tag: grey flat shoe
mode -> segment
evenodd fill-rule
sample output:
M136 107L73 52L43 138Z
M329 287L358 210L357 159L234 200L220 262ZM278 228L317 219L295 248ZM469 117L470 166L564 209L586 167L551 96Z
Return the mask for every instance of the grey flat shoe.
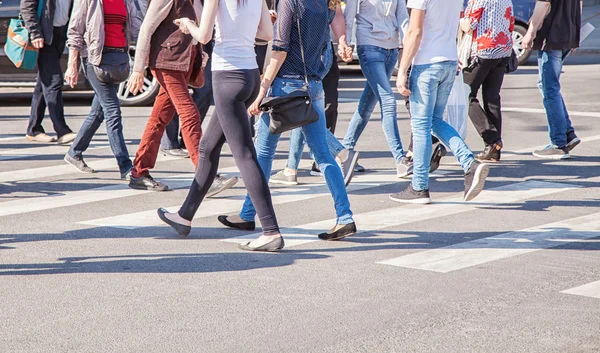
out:
M253 247L249 246L250 242L238 245L241 250L250 251L273 252L279 251L283 249L285 245L285 243L283 237L279 237L261 246L257 247Z
M182 237L187 237L189 234L191 230L191 226L189 226L177 223L167 218L165 214L169 212L167 210L163 208L159 208L157 211L159 218L164 222L169 225Z

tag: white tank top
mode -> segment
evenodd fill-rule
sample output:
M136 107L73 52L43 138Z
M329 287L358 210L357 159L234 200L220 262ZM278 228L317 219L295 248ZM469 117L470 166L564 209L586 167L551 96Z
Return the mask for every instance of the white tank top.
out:
M238 0L219 0L215 28L215 46L213 50L212 65L212 71L248 70L258 68L256 61L256 55L254 49L255 38L260 20L263 0L249 0L241 1L238 7Z

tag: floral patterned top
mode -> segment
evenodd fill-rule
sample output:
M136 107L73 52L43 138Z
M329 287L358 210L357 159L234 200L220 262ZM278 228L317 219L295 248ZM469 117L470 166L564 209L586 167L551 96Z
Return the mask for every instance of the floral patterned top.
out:
M512 0L469 0L467 8L465 12L465 18L469 19L473 33L473 44L471 56L486 59L496 59L510 57L513 44L512 33L514 29L514 18Z

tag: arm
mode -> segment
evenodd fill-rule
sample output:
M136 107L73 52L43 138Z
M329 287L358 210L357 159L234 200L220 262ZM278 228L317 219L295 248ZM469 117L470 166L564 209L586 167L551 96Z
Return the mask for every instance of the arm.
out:
M348 62L352 60L352 48L347 45L346 36L346 25L344 16L339 3L335 10L335 16L331 24L331 28L334 34L338 39L338 54L344 61Z
M217 13L218 6L219 0L205 0L199 27L196 26L189 22L187 24L191 35L198 41L203 44L206 44L212 40L214 27Z
M273 24L271 18L270 11L265 1L264 0L261 13L261 17L257 31L256 38L265 40L266 41L271 41L273 38Z
M344 14L346 25L346 41L350 43L352 40L353 30L355 18L357 14L358 8L358 0L348 0L345 9Z
M550 0L537 0L532 17L531 16L529 27L527 32L523 39L522 44L525 49L532 49L533 43L538 31L542 27L544 20L550 11Z
M20 10L27 29L28 29L31 41L33 46L38 49L43 47L44 41L40 21L37 14L37 10L39 5L39 0L22 0L20 4Z
M425 10L421 9L413 8L411 12L409 27L404 40L404 48L400 62L397 80L397 88L400 94L404 96L409 96L411 92L407 87L408 76L407 75L408 70L420 46L423 34L423 27L425 15Z
M67 40L66 44L69 49L69 54L67 68L64 76L65 80L72 88L77 84L78 80L79 66L78 68L79 54L85 48L85 43L83 36L86 31L86 22L88 6L89 6L88 1L84 0L80 0L74 2L67 33Z

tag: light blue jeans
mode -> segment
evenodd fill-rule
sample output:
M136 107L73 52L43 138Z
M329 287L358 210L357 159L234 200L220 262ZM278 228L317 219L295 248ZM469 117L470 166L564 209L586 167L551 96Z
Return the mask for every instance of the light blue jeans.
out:
M398 49L385 49L380 47L368 45L360 45L357 49L361 69L367 81L359 102L358 107L352 118L343 141L343 146L348 149L353 150L367 125L378 102L381 108L381 118L382 128L392 154L397 164L405 156L400 137L397 121L397 115L396 100L390 84L390 79L398 59Z
M293 170L298 170L301 159L302 153L304 148L305 142L304 134L302 132L302 128L295 128L290 133L290 148L288 157L288 161L286 167ZM334 157L345 148L344 147L331 132L327 129L326 139L327 145L330 152ZM312 152L311 150L311 155L313 159Z
M446 61L432 64L413 65L409 79L410 99L410 107L412 118L411 122L413 134L413 157L414 163L412 185L413 189L419 191L428 189L428 182L432 149L431 138L431 132L440 139L442 143L451 149L466 173L474 160L472 153L455 129L444 120L443 116L451 90L453 86L457 71L457 61Z
M539 71L538 86L542 95L548 123L549 136L552 144L560 148L565 147L567 143L567 134L574 131L561 92L560 77L564 60L570 54L571 50L567 50L563 51L559 50L546 51L538 50L538 63Z
M329 132L326 127L324 103L324 93L321 81L309 81L309 91L313 101L313 105L320 117L317 122L306 125L301 128L302 134L306 140L320 169L324 176L329 190L333 197L337 218L337 224L346 224L353 223L352 213L341 170L329 149L326 136ZM259 164L264 175L269 179L277 145L281 134L269 134L269 114L262 114L257 124L257 136L255 144ZM276 78L271 89L271 96L280 96L291 92L303 86L305 81ZM239 215L244 221L254 221L256 212L251 200L247 194L242 210Z

